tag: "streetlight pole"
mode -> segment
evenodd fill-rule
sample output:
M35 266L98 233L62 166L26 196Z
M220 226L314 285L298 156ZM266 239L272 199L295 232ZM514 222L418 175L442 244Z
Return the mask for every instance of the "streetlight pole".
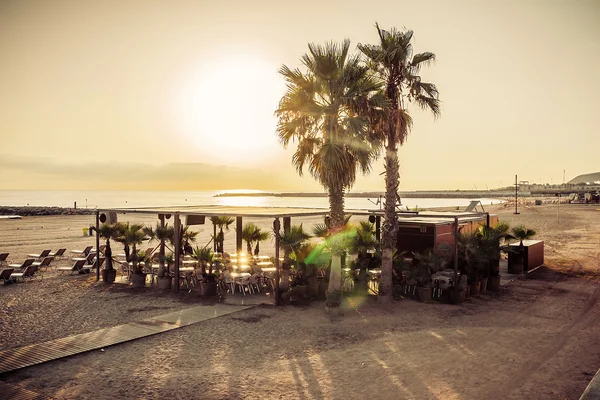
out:
M515 210L514 214L519 214L518 209L518 179L516 174L515 177Z

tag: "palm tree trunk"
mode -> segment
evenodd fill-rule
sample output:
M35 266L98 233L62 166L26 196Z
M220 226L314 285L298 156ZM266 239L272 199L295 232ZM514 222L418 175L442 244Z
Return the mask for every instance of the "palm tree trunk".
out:
M397 152L394 145L390 145L387 150L385 159L386 163L386 180L385 211L385 218L382 229L382 270L379 288L378 301L381 303L389 303L392 299L392 262L393 252L397 244L398 219L396 209L397 194L399 183L399 166Z
M332 259L330 271L330 277L327 295L327 307L339 307L341 303L341 285L342 281L341 276L341 256L340 249L333 249ZM342 186L337 184L331 186L329 189L329 199L331 215L331 230L335 231L343 226L344 222L344 191Z
M106 268L104 269L111 270L113 269L112 258L112 251L110 245L110 240L108 237L107 239L105 251L106 264Z

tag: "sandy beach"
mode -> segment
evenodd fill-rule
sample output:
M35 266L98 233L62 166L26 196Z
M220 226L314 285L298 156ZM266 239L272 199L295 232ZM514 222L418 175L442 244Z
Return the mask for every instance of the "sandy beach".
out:
M522 224L537 231L536 238L545 241L545 267L509 283L500 293L486 294L457 306L408 300L395 301L389 309L381 309L374 299L345 298L341 317L325 313L323 302L312 302L309 306L261 306L158 335L1 375L1 380L55 399L169 398L228 399L260 398L273 399L336 399L361 398L384 399L577 399L600 366L600 351L595 344L600 336L600 212L597 206L547 203L535 207L533 199L522 202L517 216L511 203L484 207L512 226ZM155 316L193 306L212 303L184 292L160 292L152 288L134 289L122 283L109 286L96 283L95 276L58 276L50 270L43 280L0 286L0 350L54 339ZM28 217L18 220L0 220L0 252L10 252L10 260L20 261L28 254L51 248L81 249L96 242L93 237L84 237L81 229L94 223L93 215ZM210 242L211 224L199 226L199 246ZM225 249L234 249L234 226L226 235ZM132 221L156 224L156 217L136 217ZM305 218L291 221L309 226L321 220ZM272 221L247 219L269 230ZM273 254L272 244L263 244L262 253ZM69 266L68 259L57 263Z

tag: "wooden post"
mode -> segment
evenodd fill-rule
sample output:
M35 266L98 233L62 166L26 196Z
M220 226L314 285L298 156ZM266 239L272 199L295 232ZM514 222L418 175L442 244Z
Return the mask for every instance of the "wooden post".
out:
M454 277L453 281L456 286L458 283L458 229L458 218L456 215L454 218L454 273Z
M242 217L238 216L236 218L236 253L239 255L243 250L243 245L242 232L243 228L242 224L243 222ZM240 259L239 257L238 260Z
M514 214L519 214L518 209L518 184L517 175L515 175L515 210Z
M486 225L488 229L490 226L490 216L489 212L486 212Z
M213 224L213 252L217 253L217 228L215 224Z
M377 215L379 216L376 216L376 226L375 224L376 232L376 237L377 241L381 241L381 216Z
M180 269L181 247L181 237L180 232L181 226L179 213L177 212L174 219L174 279L175 281L174 290L178 292L180 289L180 274L179 267Z
M273 227L275 238L275 265L276 269L275 274L275 305L280 305L280 263L279 256L280 234L280 223L279 218L275 218L273 223Z
M99 281L100 277L100 253L99 249L100 243L100 238L98 230L99 230L99 212L97 209L96 214L96 266L96 281Z

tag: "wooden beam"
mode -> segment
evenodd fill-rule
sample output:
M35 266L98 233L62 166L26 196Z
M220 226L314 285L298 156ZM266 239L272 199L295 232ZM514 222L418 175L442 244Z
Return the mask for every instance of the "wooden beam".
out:
M243 224L242 226L243 220L241 216L237 216L236 219L236 253L240 254L243 250L243 241L242 236Z
M175 213L174 218L174 280L174 290L178 292L180 289L180 274L179 267L180 269L181 247L181 237L180 232L181 226L179 213Z

